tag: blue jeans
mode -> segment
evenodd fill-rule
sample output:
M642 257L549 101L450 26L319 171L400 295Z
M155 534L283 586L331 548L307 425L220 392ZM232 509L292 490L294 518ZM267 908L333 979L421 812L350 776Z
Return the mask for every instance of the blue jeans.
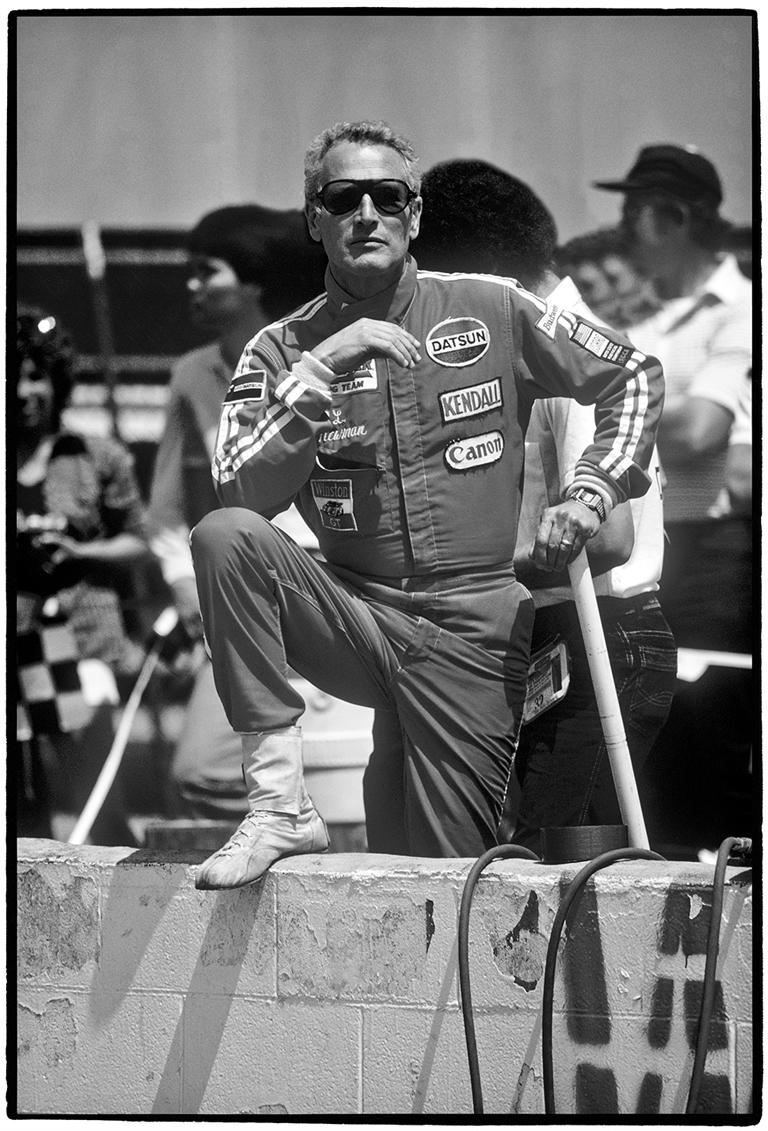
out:
M571 659L571 684L563 701L522 728L515 765L521 791L517 815L507 812L504 823L514 827L512 841L539 850L539 831L542 827L622 823L583 641L574 602L539 608L535 615L532 649L537 650L559 634L567 643ZM615 681L629 750L643 805L642 770L649 753L669 713L675 686L677 655L674 639L655 595L645 594L626 600L598 598L608 652Z

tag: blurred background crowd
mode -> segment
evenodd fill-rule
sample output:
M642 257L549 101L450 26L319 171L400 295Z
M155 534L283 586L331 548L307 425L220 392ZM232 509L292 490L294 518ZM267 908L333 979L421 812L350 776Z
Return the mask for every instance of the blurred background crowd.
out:
M673 11L643 15L368 16L20 15L11 28L17 80L16 387L16 554L8 569L16 601L17 722L13 773L16 834L116 844L215 845L243 813L243 784L232 770L232 735L217 698L203 644L187 538L192 525L217 505L209 469L222 398L244 345L257 330L324 290L325 255L308 237L300 208L303 151L318 130L338 119L383 118L414 140L425 170L458 159L476 161L477 211L482 212L484 175L500 169L532 186L555 220L554 274L571 279L595 316L662 360L669 384L659 440L666 540L659 599L679 651L672 705L638 783L653 848L690 859L730 835L753 835L757 806L753 640L751 72L754 27L749 15L682 15ZM370 749L370 717L304 685L308 729L327 753L336 847L364 848L358 774ZM423 233L410 249L421 268L444 269L430 214L450 220L451 184L443 176L432 202L425 188ZM311 551L316 546L296 513L277 520ZM453 246L463 270L473 270L472 247ZM100 780L105 792L94 810L86 809Z

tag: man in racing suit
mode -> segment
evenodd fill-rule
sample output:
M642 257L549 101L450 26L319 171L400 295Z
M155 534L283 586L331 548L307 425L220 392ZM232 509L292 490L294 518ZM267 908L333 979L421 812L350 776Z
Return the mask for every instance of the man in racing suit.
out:
M535 397L568 396L595 407L595 433L563 501L543 513L533 555L542 568L561 569L578 554L617 501L643 494L663 395L661 367L629 343L497 277L418 272L407 245L418 233L421 208L414 150L383 123L343 123L321 134L306 155L305 190L308 228L328 254L327 291L287 318L261 330L247 345L225 399L212 469L224 508L205 517L190 536L202 613L218 693L233 727L241 736L251 811L229 842L197 870L197 887L235 887L256 880L283 855L325 850L328 834L303 785L299 718L305 706L288 678L289 666L321 689L399 719L403 761L389 764L386 744L375 750L366 774L366 811L382 802L376 825L389 824L413 856L476 856L495 843L520 723L533 617L531 595L516 580L513 567L527 420ZM319 564L268 521L294 502L317 537L326 562Z

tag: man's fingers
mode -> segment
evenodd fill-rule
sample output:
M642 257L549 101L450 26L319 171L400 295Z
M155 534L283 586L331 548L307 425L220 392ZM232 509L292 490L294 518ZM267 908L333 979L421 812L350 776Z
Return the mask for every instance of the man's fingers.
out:
M561 571L578 556L584 544L584 540L578 531L565 529L550 520L545 519L540 523L530 556L539 567L553 571Z
M397 363L408 368L412 367L421 359L418 340L399 327L387 325L385 330L382 334L382 345L388 356Z

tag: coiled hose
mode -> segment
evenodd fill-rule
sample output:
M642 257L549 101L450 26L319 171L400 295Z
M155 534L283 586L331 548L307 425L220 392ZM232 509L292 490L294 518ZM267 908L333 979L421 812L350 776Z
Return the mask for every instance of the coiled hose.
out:
M693 1067L686 1110L686 1114L696 1114L699 1101L709 1043L709 1032L714 1006L716 983L716 974L724 893L726 867L732 852L751 857L751 839L730 837L725 839L719 847L715 868L711 913L708 935L702 999Z
M707 1056L710 1028L714 1005L726 867L732 854L751 859L751 839L731 837L723 841L718 851L713 882L713 895L705 965L704 982L695 1053L686 1111L689 1115L697 1112ZM542 1020L542 1055L545 1113L555 1115L552 1042L554 978L560 937L570 908L589 878L598 871L619 860L643 859L664 861L664 857L652 851L636 848L620 848L599 855L585 865L569 884L554 920L547 949L543 987ZM475 862L467 876L460 905L458 937L458 959L460 992L465 1031L474 1115L483 1114L483 1101L472 1007L468 954L469 920L474 890L481 873L493 860L513 857L540 860L533 852L520 846L505 844L490 849Z

